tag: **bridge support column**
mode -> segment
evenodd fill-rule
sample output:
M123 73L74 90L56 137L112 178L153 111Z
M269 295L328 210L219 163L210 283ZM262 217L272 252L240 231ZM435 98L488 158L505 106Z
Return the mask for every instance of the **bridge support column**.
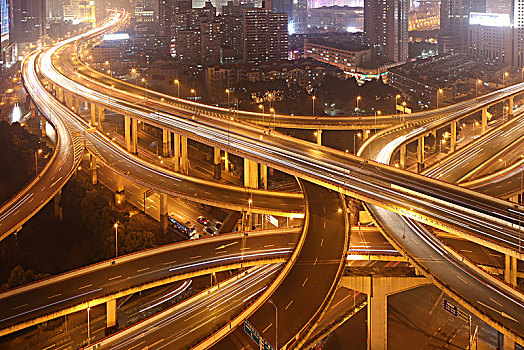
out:
M217 179L221 179L221 153L220 149L216 148L214 148L214 178Z
M254 161L244 158L244 186L250 188L258 188L259 178L258 163ZM248 231L252 229L253 225L253 215L250 211L247 213L248 217L248 224L246 230ZM251 202L251 199L247 200Z
M94 155L90 153L89 156L90 165L91 179L93 185L97 184L97 160L94 156Z
M229 168L229 159L228 152L224 152L224 169L227 173L230 169Z
M487 115L488 111L487 108L483 108L482 111L481 131L481 133L482 135L486 133L487 131Z
M73 103L72 98L73 98L72 94L68 93L65 93L65 104L69 109L73 109Z
M512 118L513 116L514 100L514 96L508 98L508 108L509 106L508 113L508 118Z
M424 136L418 138L417 151L417 172L419 173L423 171L424 169L425 156L424 151Z
M90 104L90 112L91 116L90 121L91 126L94 127L96 126L96 106L92 101Z
M181 161L181 172L186 175L188 175L189 169L188 151L187 144L187 137L181 136L180 135L181 147L180 145L181 151L180 155Z
M387 350L387 296L409 290L423 285L430 284L428 279L417 277L379 277L357 276L342 277L341 285L347 288L355 290L364 293L368 295L367 313L368 335L368 350Z
M319 129L315 132L316 140L317 145L322 145L322 131L323 130Z
M268 167L265 165L260 164L260 175L261 185L263 189L267 189L268 187Z
M505 261L504 278L505 282L513 286L513 287L517 287L517 258L509 255L505 255Z
M104 107L100 106L98 108L98 131L99 129L102 133L103 131L103 121L105 121L105 111Z
M78 115L80 111L80 98L79 96L75 96L74 98L75 102L75 111Z
M117 180L115 198L115 205L120 209L124 207L126 202L125 195L125 191L123 177L119 175L117 175Z
M407 147L405 143L403 143L400 147L400 167L401 169L405 169L406 165Z
M454 152L456 148L457 136L457 122L455 121L454 120L451 124L451 131L450 144L450 148L449 153L453 153Z
M117 322L117 316L116 299L115 299L108 301L106 304L106 327L109 328L116 326Z
M57 219L62 220L62 208L60 205L61 198L61 194L62 190L60 189L56 194L54 197L53 201L54 203L54 214Z
M174 161L175 167L174 171L179 172L180 170L180 135L176 134L174 134L174 157L175 163Z
M160 199L160 204L159 208L160 212L160 221L162 229L164 234L167 233L168 225L168 211L167 198L167 194L163 193L159 193Z
M137 152L137 119L126 116L125 117L125 134L126 148L128 152L136 154Z
M167 130L162 130L163 153L164 158L165 157L169 157L172 155L171 142L171 132Z

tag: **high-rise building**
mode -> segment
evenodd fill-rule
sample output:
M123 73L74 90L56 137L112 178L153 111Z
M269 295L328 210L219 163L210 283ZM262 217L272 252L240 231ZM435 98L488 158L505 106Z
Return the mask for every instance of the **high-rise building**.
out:
M62 20L64 16L64 6L70 3L69 2L68 0L47 0L46 3L46 16L48 19L55 20Z
M408 57L408 47L409 37L408 33L409 23L409 0L365 0L364 5L364 29L367 40L374 54L382 58L395 62L399 62L406 61Z
M287 14L283 13L273 13L270 9L262 8L243 8L243 61L246 63L258 63L269 60L279 60L287 58L288 38L287 24L288 20Z
M471 12L486 12L486 0L441 0L440 17L439 51L439 53L444 53L460 51L461 52L466 52L468 48L469 16Z
M10 13L9 4L8 0L0 0L0 69L5 65L5 59L4 48L8 46L10 37L9 36L9 25Z
M12 0L12 13L10 25L10 34L13 40L14 40L20 45L24 43L35 43L42 38L45 33L45 0Z

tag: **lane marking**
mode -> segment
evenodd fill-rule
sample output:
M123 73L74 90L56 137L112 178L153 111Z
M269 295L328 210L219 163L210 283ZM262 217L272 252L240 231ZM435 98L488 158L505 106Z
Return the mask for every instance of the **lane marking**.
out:
M203 256L199 255L197 256L191 257L189 258L190 260L195 259L202 257Z
M261 332L265 333L272 325L272 323L271 323Z
M302 287L304 287L308 280L308 278L307 276L302 285Z
M58 294L47 297L47 299L51 299L57 297L61 295L61 293L58 293Z
M87 288L93 285L91 284L87 285L86 285L82 287L77 288L80 290L81 289Z
M27 306L28 306L27 302L26 304L21 305L11 308L14 310Z
M137 274L139 272L145 271L151 269L148 267L146 268L145 268L137 270Z
M123 276L119 275L114 277L107 279L109 280L113 280L121 277Z
M291 300L285 308L286 311L289 307L290 307L293 302L293 300Z
M169 265L173 263L176 263L176 261L169 261L171 262L163 263L163 265Z

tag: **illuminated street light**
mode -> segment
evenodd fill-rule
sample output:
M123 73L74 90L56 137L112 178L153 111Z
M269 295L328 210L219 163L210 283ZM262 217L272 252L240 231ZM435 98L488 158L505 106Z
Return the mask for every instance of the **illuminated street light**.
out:
M354 154L358 153L357 152L357 148L356 139L357 135L360 139L361 136L361 133L359 132L360 133L355 133L354 136Z
M443 89L439 88L437 92L437 100L436 107L438 110L439 106L439 95L442 94L443 94Z
M505 78L509 76L509 73L508 72L504 72L503 75L503 86L505 86Z
M227 106L229 110L230 107L230 89L226 89L225 91L227 95Z
M482 84L482 80L481 79L477 79L476 84L476 91L475 96L477 99L478 95L478 85L481 84Z
M190 91L193 95L194 100L196 101L196 90L195 89L191 89Z
M361 96L357 96L356 101L356 108L357 116L359 116L359 101L361 100Z
M37 149L39 150L35 151L35 178L38 174L38 155L42 153L44 151L41 149Z
M174 82L175 85L176 83L177 87L177 96L179 99L180 95L180 83L178 79L175 79Z
M116 223L114 224L115 232L115 257L118 257L118 223Z
M316 115L315 114L315 104L316 96L313 95L312 98L312 116Z
M397 113L398 99L402 98L401 97L400 93L399 95L398 93L395 97L395 105L394 114L396 114Z

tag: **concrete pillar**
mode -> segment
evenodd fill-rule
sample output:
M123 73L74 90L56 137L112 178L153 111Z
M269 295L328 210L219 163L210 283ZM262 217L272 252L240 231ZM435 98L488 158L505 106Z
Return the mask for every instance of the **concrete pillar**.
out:
M97 160L94 156L93 154L89 154L90 165L91 177L92 183L93 185L97 184Z
M266 165L262 165L261 163L260 168L260 175L261 185L263 189L267 189L268 187L268 169Z
M483 108L482 111L481 131L481 134L485 134L487 131L487 115L488 111L487 108Z
M106 327L108 328L116 326L117 315L116 300L117 299L109 300L106 304Z
M160 199L160 204L159 208L160 212L160 221L162 228L164 234L167 233L168 223L168 214L167 195L164 193L159 193Z
M422 285L431 284L427 279L418 277L380 277L358 276L342 277L341 285L347 288L355 290L364 293L368 295L368 303L367 307L368 315L368 350L387 350L387 296L418 287Z
M400 168L405 169L406 165L407 147L405 143L403 143L400 147Z
M508 106L509 108L508 112L508 116L509 118L513 117L514 100L514 96L513 96L508 99Z
M417 151L417 172L419 173L423 171L424 169L425 156L424 151L424 136L422 136L418 138Z
M216 179L220 179L221 177L221 154L220 149L216 148L214 148L214 178Z
M91 126L94 127L96 126L96 105L92 102L91 101L90 106L91 117L90 122Z
M80 112L80 98L79 96L75 96L75 112L78 113Z
M136 118L132 118L131 121L131 129L132 144L131 146L133 155L134 154L138 154L138 121Z
M124 119L124 132L126 148L128 152L132 152L132 146L131 127L131 117L127 116L125 116ZM92 109L92 114L93 112L93 107Z
M61 198L61 194L62 190L60 189L55 196L53 200L54 204L54 216L60 220L62 220L62 208L60 205Z
M72 94L68 93L64 93L65 97L64 95L65 104L68 108L72 109L73 105L72 98Z
M505 282L515 287L517 287L517 258L506 254L505 257L505 261L504 278Z
M187 175L189 171L188 148L187 150L187 137L181 136L180 135L181 147L180 145L181 150L180 154L181 164L181 171L182 173Z
M323 130L319 129L315 132L316 137L316 141L317 145L321 145L322 143L322 131Z
M105 110L103 106L98 106L98 131L99 129L102 133L103 131L103 122L105 119Z
M117 180L115 198L115 205L119 208L123 208L125 205L125 200L126 202L125 195L124 180L122 176L118 175L117 176Z
M181 139L180 135L176 134L174 134L174 151L175 167L174 171L179 172L180 170L180 137Z
M228 152L224 152L224 169L225 171L229 171L230 170L229 167L229 159Z
M40 120L41 134L42 138L45 138L47 136L46 131L46 119L42 116L41 115Z
M169 157L172 155L171 142L171 132L167 130L162 130L163 153L164 158L165 157Z
M503 349L506 350L515 350L515 344L516 344L514 340L510 339L508 336L504 336L504 344Z
M244 186L250 188L258 188L259 177L258 170L258 163L254 161L252 161L248 159L244 159Z
M451 124L451 129L450 148L449 153L453 153L454 152L456 148L457 136L457 122L455 121L454 120Z

